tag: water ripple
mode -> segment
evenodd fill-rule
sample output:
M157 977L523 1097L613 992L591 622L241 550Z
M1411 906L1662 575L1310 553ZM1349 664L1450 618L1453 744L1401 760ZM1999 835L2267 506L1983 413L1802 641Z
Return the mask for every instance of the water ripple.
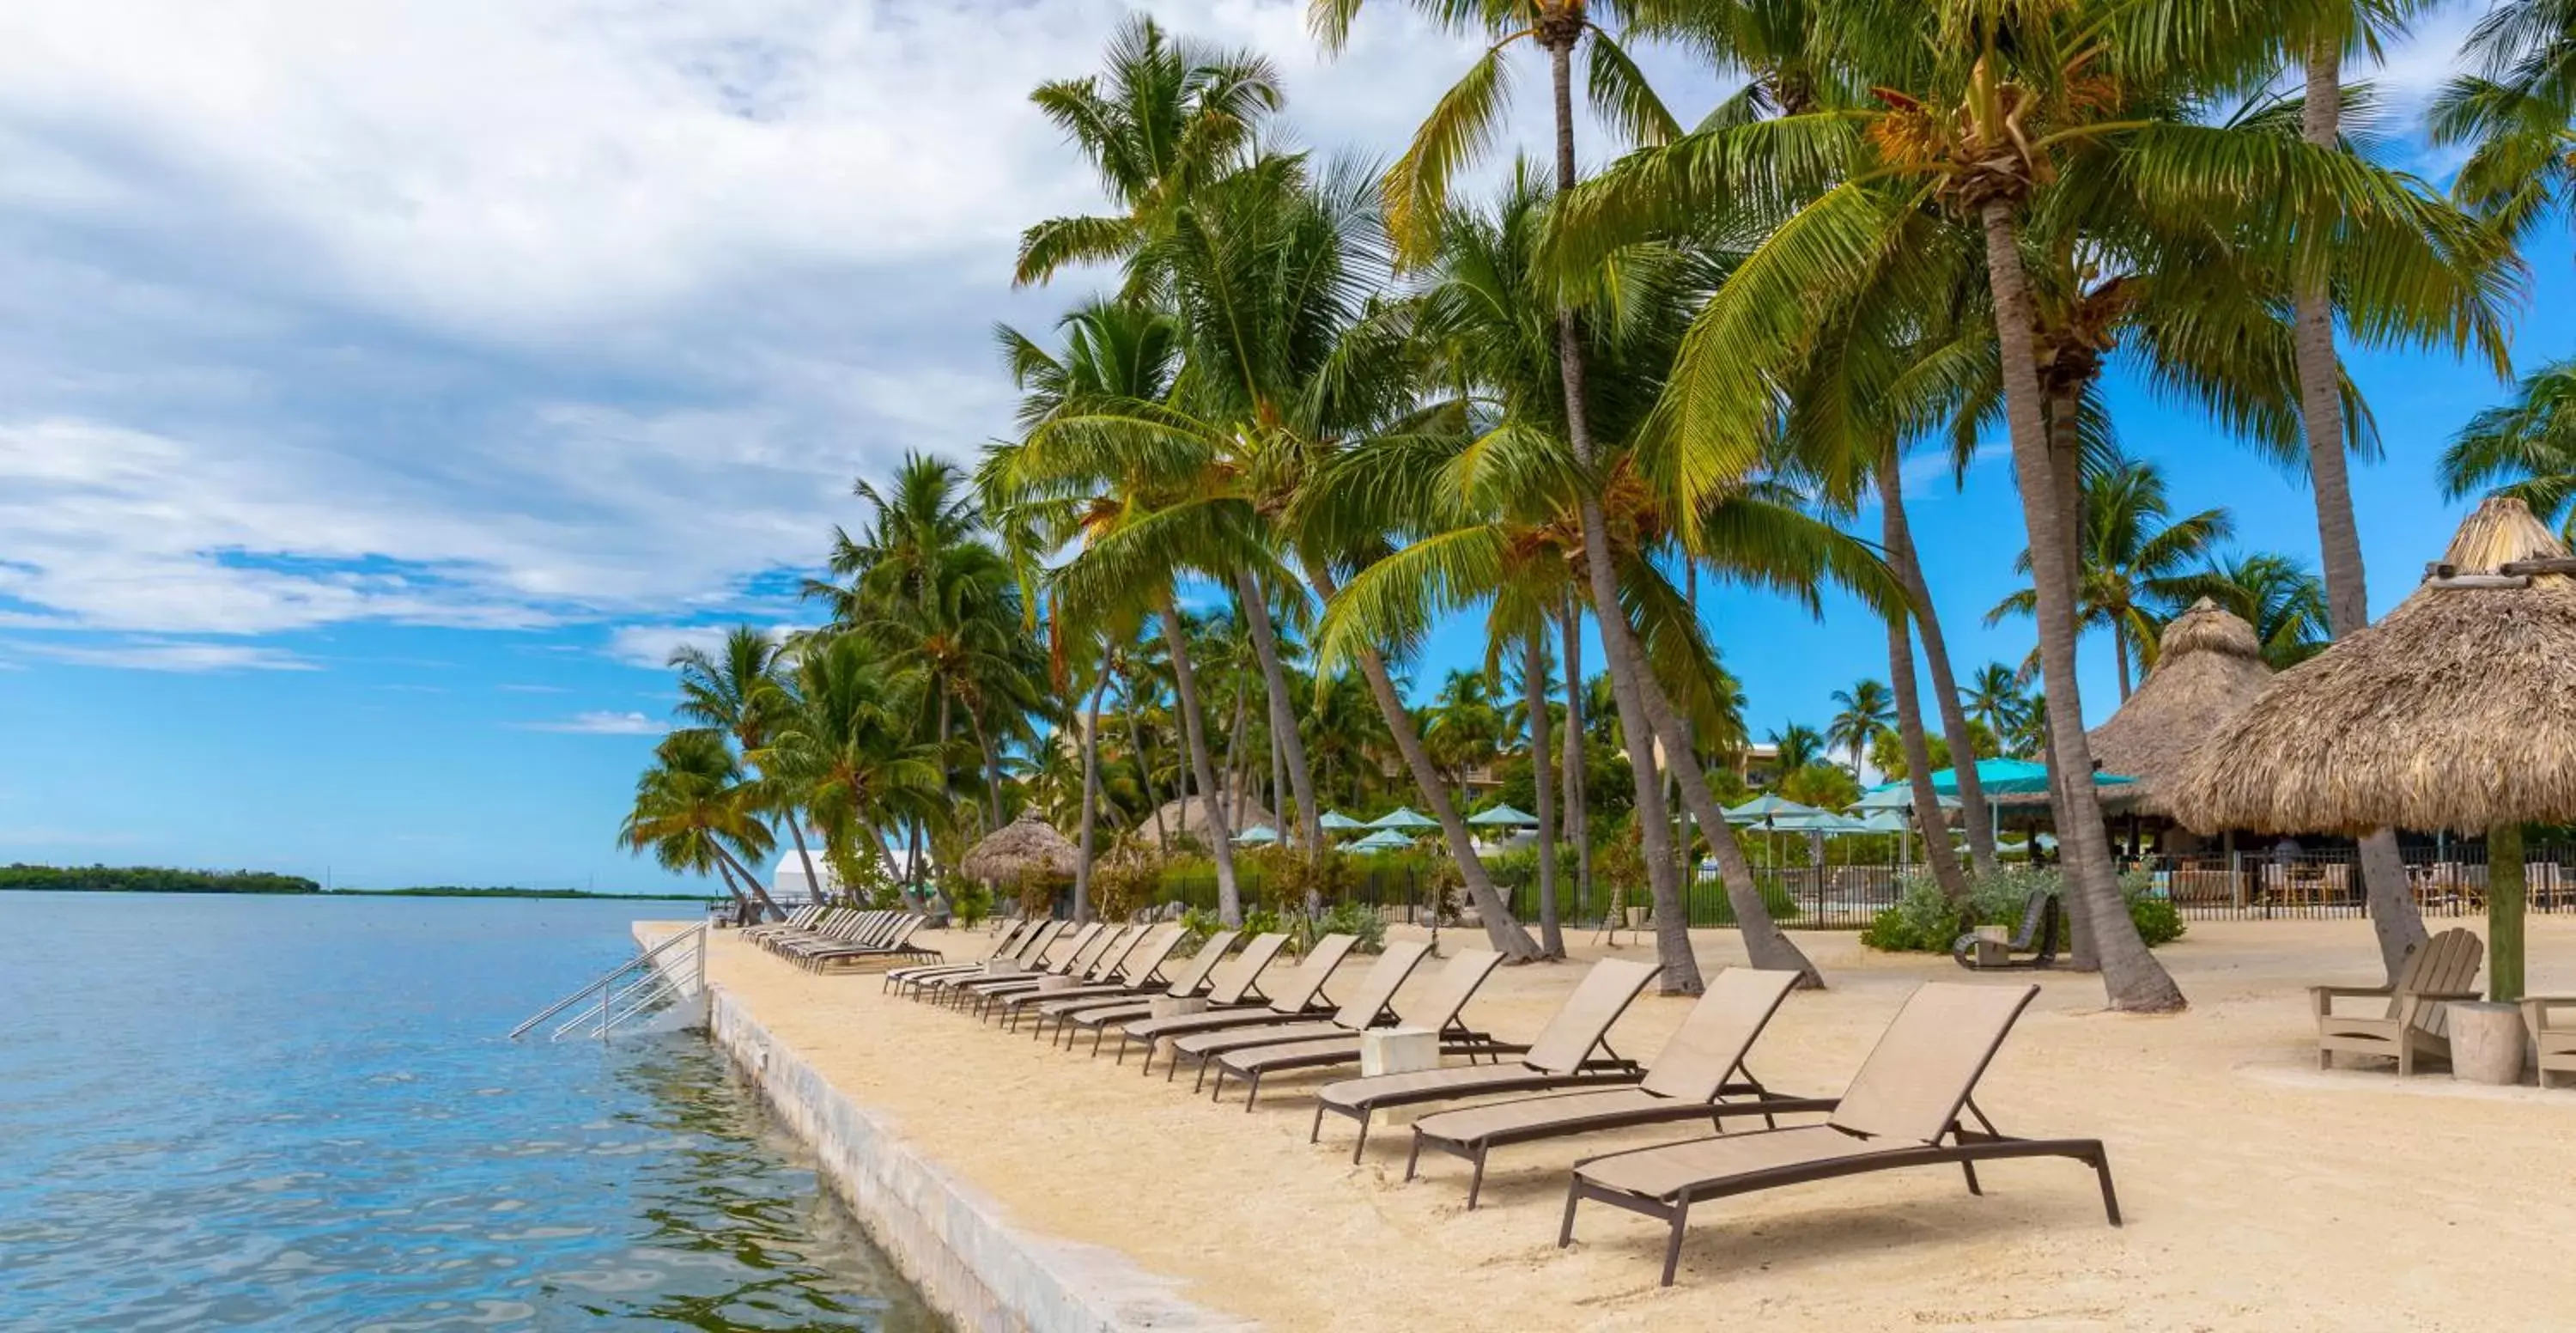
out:
M914 1333L939 1328L770 1125L754 1094L696 1037L525 1047L498 1038L518 1016L624 954L624 905L0 894L11 919L36 923L24 961L0 972L0 1228L0 1327L57 1330L327 1330L870 1329Z

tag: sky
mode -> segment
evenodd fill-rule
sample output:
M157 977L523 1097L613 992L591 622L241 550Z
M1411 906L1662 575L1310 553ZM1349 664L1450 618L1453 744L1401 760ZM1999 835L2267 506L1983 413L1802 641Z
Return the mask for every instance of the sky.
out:
M915 450L966 460L1009 425L1010 391L990 342L995 321L1040 330L1097 275L1015 293L1007 278L1020 227L1096 204L1090 176L1025 99L1039 81L1088 73L1125 6L1088 0L1011 4L802 0L273 0L237 7L14 0L0 16L0 736L0 860L262 867L367 887L444 882L650 889L668 881L612 844L633 780L671 714L667 653L734 624L810 622L793 589L857 508L849 487ZM1478 49L1380 3L1338 59L1321 57L1303 29L1304 0L1150 4L1174 31L1267 54L1284 76L1296 143L1387 158ZM2387 456L2354 478L2375 612L2401 599L2464 508L2439 499L2431 463L2458 424L2503 393L2491 372L2434 355L2355 352L2350 367L2379 417ZM1991 445L1958 485L1928 457L1909 469L1916 535L1961 671L2028 651L2027 625L1982 626L2022 543L2008 464ZM1830 717L1829 691L1886 671L1883 629L1839 600L1818 620L1776 599L1719 590L1705 602L1710 630L1747 690L1754 733ZM2315 557L2305 486L2115 372L2112 394L2126 447L2166 465L2178 508L2229 507L2241 547ZM2392 159L2438 181L2450 165L2422 144L2416 122L2476 7L2452 5L2425 18L2379 72ZM2568 247L2557 233L2536 248L2514 359L2525 370L2576 344ZM1646 52L1648 73L1686 122L1727 90L1677 56ZM1482 654L1467 624L1445 626L1414 667L1420 686ZM1512 136L1541 143L1543 72L1522 64ZM2098 720L2114 703L2107 644L2086 653L2087 712ZM1587 159L1613 151L1590 126Z

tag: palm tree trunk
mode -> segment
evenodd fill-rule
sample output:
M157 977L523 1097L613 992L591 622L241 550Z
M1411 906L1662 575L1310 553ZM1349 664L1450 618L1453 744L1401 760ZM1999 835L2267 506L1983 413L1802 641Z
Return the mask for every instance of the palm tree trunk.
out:
M1235 689L1231 722L1226 743L1219 800L1230 830L1240 822L1236 814L1241 808L1238 797L1242 775L1239 763L1242 733L1244 729L1246 700L1243 683L1238 677Z
M1249 572L1237 574L1269 694L1269 717L1277 752L1274 758L1274 770L1284 767L1286 780L1297 807L1296 839L1310 854L1320 854L1324 848L1318 801L1303 741L1297 727L1294 704L1277 648L1275 630L1265 601ZM1278 812L1284 826L1288 817L1284 810Z
M2081 442L2078 433L2082 386L2061 384L2055 396L2044 399L2051 492L2061 540L2061 559L2052 566L2059 570L2060 585L2076 618L2075 640L2069 649L2069 674L2077 671L2076 657L2080 653L2083 515ZM2073 934L2067 962L2069 970L2088 972L2100 971L2099 955L2091 923L2092 903L2070 892L2062 900ZM2061 864L2070 851L2063 832L2078 818L2066 801L2068 770L2052 742L2045 754L2053 824L2059 829ZM2093 790L2089 761L2084 767L2083 787ZM2041 567L2034 558L2034 579Z
M786 820L797 855L811 892L817 902L823 901L824 897L821 881L817 875L800 826L799 811L791 805L785 812ZM856 893L855 885L844 887L846 891Z
M1003 826L998 753L976 710L969 709L967 713L971 729L975 735L983 765L988 805L989 829L997 830Z
M1372 647L1358 652L1359 665L1394 742L1423 799L1442 828L1446 844L1459 867L1466 892L1483 925L1490 947L1512 962L1532 961L1540 956L1539 947L1514 918L1474 848L1472 832L1456 806L1449 799L1438 770L1430 760L1412 716L1404 706L1381 654ZM1319 566L1308 567L1309 582L1327 601L1334 595L1334 580Z
M1895 698L1899 736L1908 771L1908 781L1917 824L1926 834L1926 860L1944 897L1963 903L1968 895L1968 884L1946 835L1947 822L1932 780L1932 762L1918 692L1912 637L1906 616L1890 617L1887 629L1891 688ZM1893 450L1883 455L1879 468L1883 544L1892 552L1908 542L1901 502L1885 498L1897 489ZM1974 768L1974 751L1953 749L1953 770Z
M1971 864L1980 877L1990 877L1999 871L1990 813L1977 772L1974 740L1947 653L1946 643L1910 531L1910 522L1903 503L1901 464L1892 449L1879 463L1883 523L1890 562L1913 605L1916 628L1941 717L1959 791L1960 816L1968 837Z
M1210 836L1210 853L1216 869L1219 917L1228 926L1242 925L1242 905L1237 883L1231 843L1232 832L1222 808L1215 798L1215 773L1199 707L1196 683L1189 659L1180 613L1171 591L1165 589L1159 613L1175 679L1177 702L1191 767L1199 787Z
M2112 636L2114 647L2118 696L2121 703L2125 704L2132 693L2131 659L2130 646L2125 634L2115 624Z
M2075 613L2070 587L2047 573L2064 568L2070 539L2059 521L2034 348L2032 306L2016 238L2012 203L1999 198L1986 200L1981 211L2011 443L2033 558L2039 644L2052 738L2064 771L2063 797L2070 823L2058 830L2069 896L2080 895L2112 1008L2131 1011L2173 1011L2186 1006L2182 993L2142 941L2111 877L2107 837L2092 784L2089 740L2084 732L2080 690L2074 671Z
M2295 293L2294 362L2298 373L2304 433L2315 499L2331 636L2341 638L2368 624L2366 576L2349 486L2339 364L2329 292L2320 285L2307 285ZM2411 894L2393 831L2382 828L2360 842L2360 861L2367 907L2390 983L2394 984L2406 956L2428 936ZM2331 41L2319 40L2307 51L2302 135L2308 143L2332 150L2340 148L2340 48Z
M1090 883L1095 862L1097 811L1099 787L1098 757L1100 726L1100 705L1107 686L1109 673L1104 662L1102 672L1090 695L1086 709L1083 742L1084 785L1082 798L1079 847L1073 899L1073 919L1078 922L1087 920L1090 912Z
M722 865L729 866L733 873L739 876L761 908L769 917L783 920L786 915L771 898L757 876L745 868L723 845L710 841L711 845Z
M1580 613L1570 592L1560 606L1561 634L1568 705L1564 739L1565 829L1575 848L1578 904L1587 906L1593 902L1592 844L1586 808L1587 761L1580 653Z
M743 892L729 867L720 861L715 864L721 883L736 905L736 921L749 924L743 920L752 912L751 901Z
M1657 926L1657 945L1663 994L1697 995L1705 989L1688 934L1687 907L1673 862L1672 829L1656 759L1656 730L1645 716L1638 683L1641 675L1629 644L1613 632L1613 622L1624 625L1625 612L1617 598L1601 506L1588 478L1578 504L1593 608L1602 633L1605 658L1635 780L1637 821ZM1589 471L1595 461L1587 420L1586 376L1581 333L1572 310L1560 307L1557 316L1557 351L1564 390L1569 438L1578 466ZM1572 109L1570 55L1579 31L1548 40L1556 138L1556 185L1559 196L1571 190L1577 180Z
M1151 753L1147 748L1134 705L1134 686L1131 680L1127 694L1126 718L1130 732L1132 747L1135 751L1141 789L1151 813L1158 852L1168 856L1170 849L1169 837L1151 772L1153 764Z
M1565 956L1559 911L1554 832L1553 778L1549 743L1546 666L1546 632L1543 625L1528 634L1524 678L1529 750L1532 765L1535 800L1539 936L1542 957L1559 960Z

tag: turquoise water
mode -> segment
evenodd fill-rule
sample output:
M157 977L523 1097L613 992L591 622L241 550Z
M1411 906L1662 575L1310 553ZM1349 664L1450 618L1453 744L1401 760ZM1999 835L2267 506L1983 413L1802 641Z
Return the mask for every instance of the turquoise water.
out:
M771 1127L748 1089L698 1036L517 1045L503 1038L516 1021L632 952L627 921L689 904L281 898L0 893L12 945L0 964L0 1329L364 1330L867 1329L904 1333L940 1328Z

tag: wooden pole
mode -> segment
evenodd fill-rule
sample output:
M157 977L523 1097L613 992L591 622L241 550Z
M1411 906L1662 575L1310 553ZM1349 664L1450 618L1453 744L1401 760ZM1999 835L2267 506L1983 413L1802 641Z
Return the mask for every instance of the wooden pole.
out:
M2525 973L2525 875L2522 832L2519 823L2504 823L2488 832L2489 983L2491 1000L2507 1003L2517 1002L2523 997Z

